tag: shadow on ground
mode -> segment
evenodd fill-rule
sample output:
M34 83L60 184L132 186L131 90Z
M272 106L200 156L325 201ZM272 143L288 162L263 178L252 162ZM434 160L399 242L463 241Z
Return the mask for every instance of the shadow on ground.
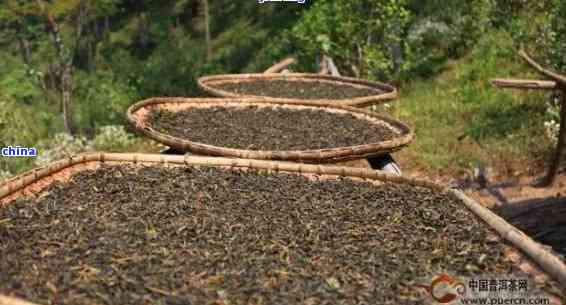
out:
M479 181L469 179L459 184L460 188L470 191L473 198L490 209L539 243L550 247L566 261L566 170L562 170L557 177L555 184L549 187L538 187L532 182L543 176L539 173L538 177L526 176L509 179L509 178Z
M550 246L556 252L563 256L566 256L566 197L548 197L544 198L539 198L529 199L507 203L500 206L494 209L496 213L537 241L543 244Z

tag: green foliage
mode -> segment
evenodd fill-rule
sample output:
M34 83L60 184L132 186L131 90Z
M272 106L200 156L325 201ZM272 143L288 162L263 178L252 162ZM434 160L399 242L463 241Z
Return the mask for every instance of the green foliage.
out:
M92 73L86 73L78 70L75 76L75 85L74 96L75 100L74 111L78 125L82 130L88 134L92 133L96 127L104 125L119 123L125 123L125 114L127 109L135 100L137 96L135 89L108 71L103 71Z
M196 80L201 76L207 74L212 74L220 70L215 64L206 63L206 51L201 47L192 47L184 48L182 43L175 43L175 41L166 41L154 50L151 55L135 70L134 74L130 74L141 97L162 96L193 96L197 92L197 88Z
M507 61L516 57L511 36L504 32L499 32L497 36L492 34L481 39L469 55L471 59L468 65L463 66L456 75L458 83L456 95L458 100L475 113L474 119L467 123L467 132L477 140L489 138L505 138L511 134L534 124L538 124L542 118L545 110L545 102L532 101L528 103L517 103L508 92L492 88L487 80L498 77L502 77L506 74L510 75L519 74L526 66L507 63L507 67L503 68Z
M65 133L57 133L54 137L43 140L38 143L40 153L38 157L35 161L35 165L40 166L48 164L52 162L81 153L96 151L119 152L128 151L137 144L132 134L127 133L123 126L109 125L111 126L103 126L97 129L95 136L90 140L82 136L73 137Z
M20 103L13 98L0 92L0 148L10 146L34 147L39 140L47 136L50 128L56 123L56 118L40 105L31 106ZM33 163L33 159L28 158L0 157L0 172L4 172L4 176L21 171L22 169L29 168Z
M552 12L551 23L551 30L552 34L549 35L551 48L550 49L550 59L552 63L554 68L566 72L566 1L554 0L554 8Z
M534 55L538 61L547 67L561 71L566 71L566 2L559 0L545 0L529 6L516 17L510 26L517 44L524 47Z
M446 51L448 56L459 56L471 46L485 31L490 25L490 16L492 9L492 3L488 0L456 0L450 1L432 0L430 1L417 1L411 4L412 9L417 17L414 20L417 24L424 21L427 22L437 23L439 27L446 28L435 34L443 34L437 38L437 43L443 44L447 47Z
M457 58L465 54L490 27L490 15L494 6L490 0L460 0L448 1L434 0L432 1L410 1L409 7L414 17L412 19L407 31L406 38L407 43L410 47L407 53L407 73L404 78L412 78L416 76L426 77L433 76L439 73L449 58Z
M524 170L526 164L533 164L533 160L540 161L551 148L551 141L545 141L543 122L547 115L546 110L545 96L529 93L520 95L515 92L493 88L487 80L493 78L518 76L530 70L518 59L513 47L513 41L510 34L505 31L488 32L482 36L466 57L450 64L443 73L435 78L413 81L404 85L402 103L391 105L398 108L397 115L412 124L416 133L416 140L403 154L409 155L415 166L430 170L454 173L462 173L478 162L491 166L497 166L511 171Z
M292 30L293 43L303 55L313 59L323 51L335 59L341 71L371 79L391 77L400 71L405 70L403 66L397 67L392 49L395 47L404 48L401 34L409 19L409 13L405 8L405 2L397 0L354 0L352 1L321 1L314 3Z
M537 147L526 138L540 136L545 128L550 136L556 122L556 110L543 94L521 99L506 91L493 90L486 81L491 77L532 76L514 52L518 43L527 46L543 64L557 70L566 71L566 1L556 0L530 1L522 0L394 0L308 1L306 5L258 4L254 1L237 2L209 1L212 56L207 62L202 0L151 0L135 1L113 0L82 0L86 7L83 36L76 36L80 0L58 1L43 1L45 10L39 8L36 1L6 0L0 2L0 55L3 59L0 75L0 144L35 145L41 141L46 160L81 151L95 149L116 151L131 150L139 145L124 130L114 126L124 125L125 109L136 100L156 96L194 96L203 94L197 88L196 79L202 75L222 73L259 72L286 56L295 56L299 62L291 68L296 71L315 71L317 58L324 52L334 58L342 74L369 79L406 81L410 96L403 101L402 116L418 125L418 156L444 166L463 165L482 157L478 154L451 153L459 144L451 140L438 144L438 138L448 139L456 134L467 134L468 138L488 146L498 141L519 150ZM75 139L56 135L62 131L59 79L55 78L60 59L48 30L46 13L52 14L60 28L63 41L73 62L73 114L79 133ZM15 173L34 164L29 159L0 160L0 173ZM27 44L30 57L25 60L22 42ZM540 120L548 122L541 127Z
M529 22L531 17L549 10L554 0L541 0L537 1L519 0L492 0L493 4L493 9L491 14L491 18L494 25L498 27L507 27L518 21L523 20Z
M3 95L9 96L21 103L29 104L42 99L42 94L38 86L38 80L41 74L38 70L27 70L22 61L8 53L0 52L0 55L3 59L3 69L4 73L0 74L0 91Z

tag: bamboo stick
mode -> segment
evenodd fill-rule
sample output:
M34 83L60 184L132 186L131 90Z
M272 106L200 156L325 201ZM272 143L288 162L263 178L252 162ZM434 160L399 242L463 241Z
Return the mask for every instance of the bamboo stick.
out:
M9 297L0 295L0 305L36 305L38 304L28 302L17 298Z
M555 81L537 80L515 79L494 79L490 81L493 85L499 88L525 89L553 90L557 88L557 84Z
M291 57L289 58L287 58L275 64L263 72L266 73L277 73L281 71L286 68L286 67L295 63L296 63L296 59Z

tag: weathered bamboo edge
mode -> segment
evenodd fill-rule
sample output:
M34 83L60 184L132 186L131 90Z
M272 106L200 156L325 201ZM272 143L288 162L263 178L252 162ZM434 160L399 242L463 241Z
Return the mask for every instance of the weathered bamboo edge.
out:
M309 163L333 163L381 155L399 150L414 140L414 132L405 124L392 118L362 109L347 106L314 104L308 101L298 101L292 104L275 100L245 98L241 99L233 98L171 98L152 98L141 101L129 107L127 114L127 120L136 131L163 144L184 152L191 152L211 156L219 156L252 159L262 159L288 161L295 161ZM141 121L136 112L141 109L155 106L161 104L197 104L201 103L225 105L231 103L257 105L302 106L334 110L341 110L374 118L390 124L401 132L399 136L391 140L375 143L370 143L353 146L322 149L296 151L268 151L237 149L215 146L183 139L159 132L148 126L147 122Z
M0 305L37 305L39 304L31 303L29 302L24 300L11 297L4 296L0 295Z
M218 97L239 98L252 98L274 100L290 103L294 103L308 101L312 103L319 104L341 105L357 107L363 107L381 104L398 98L398 92L396 87L387 84L354 78L345 77L320 74L300 73L290 73L286 74L274 73L256 73L254 74L230 74L206 76L199 78L197 82L200 88L205 91ZM234 81L243 80L253 80L254 79L273 79L314 80L324 80L352 86L363 86L384 91L384 93L375 95L348 99L319 99L305 100L301 99L255 96L242 95L215 88L208 83L213 82Z
M23 189L28 186L60 171L74 166L91 162L130 162L134 164L139 163L176 164L190 166L204 166L266 170L278 172L284 172L356 178L375 180L386 183L406 184L423 187L447 193L459 200L472 212L498 233L500 237L507 241L525 254L546 273L558 282L562 289L566 289L566 266L564 262L541 245L494 213L481 205L458 190L448 188L427 180L403 176L398 176L369 169L319 165L259 160L192 156L187 155L181 156L150 154L110 153L90 153L75 156L55 162L43 167L28 171L9 180L0 185L0 200ZM8 302L4 304L17 304ZM3 305L1 298L0 304Z

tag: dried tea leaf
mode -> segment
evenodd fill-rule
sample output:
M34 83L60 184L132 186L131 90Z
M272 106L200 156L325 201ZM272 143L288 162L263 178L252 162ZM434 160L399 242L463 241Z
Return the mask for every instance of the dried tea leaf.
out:
M209 167L170 167L126 165L102 165L100 169L79 172L68 183L51 185L40 200L23 198L0 208L0 219L4 220L0 228L0 294L21 295L38 304L258 304L407 304L429 304L414 285L437 275L439 271L460 275L495 273L505 275L516 272L512 262L505 259L503 246L486 239L493 233L463 206L445 194L419 187L386 183L378 186L345 178L312 180L293 174L250 171L232 171Z
M383 124L376 124L348 113L335 113L317 109L295 109L266 107L249 106L245 107L226 107L190 108L174 112L162 109L152 110L150 119L152 127L161 132L181 138L212 145L241 149L256 150L304 150L330 148L376 143L393 139L396 135L396 131ZM200 197L209 195L203 191ZM257 172L260 176L267 173ZM335 123L340 120L340 124Z
M345 85L322 82L312 82L285 80L252 80L254 81L236 82L229 82L212 85L223 90L233 92L238 94L247 95L264 96L282 98L315 99L347 99L382 94L382 91L375 89L356 87Z

